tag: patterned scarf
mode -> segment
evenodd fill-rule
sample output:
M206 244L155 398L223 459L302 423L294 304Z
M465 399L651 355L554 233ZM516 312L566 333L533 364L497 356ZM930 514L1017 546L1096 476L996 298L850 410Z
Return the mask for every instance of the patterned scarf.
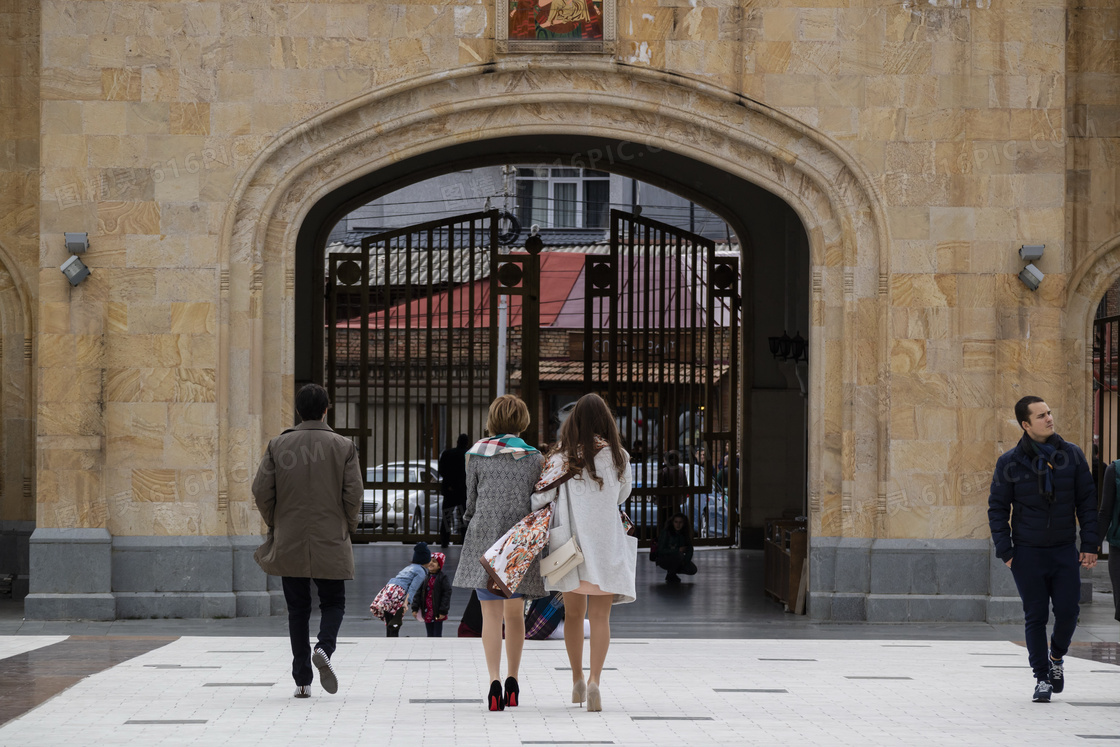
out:
M532 453L540 453L537 449L531 446L519 437L511 434L502 434L498 436L481 439L473 445L466 455L465 462L473 455L484 457L490 457L502 454L511 454L516 461Z
M583 468L583 461L579 453L574 459L569 458L564 452L556 452L550 456L543 466L541 476L535 486L534 491L540 493L551 489L579 474ZM594 437L594 445L596 454L609 445L606 440L599 436Z

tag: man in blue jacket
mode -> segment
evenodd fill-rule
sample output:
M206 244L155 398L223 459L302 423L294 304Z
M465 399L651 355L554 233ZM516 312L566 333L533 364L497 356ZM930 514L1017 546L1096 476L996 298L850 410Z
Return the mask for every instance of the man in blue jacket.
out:
M1028 395L1015 404L1015 415L1024 432L1018 444L998 459L990 491L988 517L997 556L1010 568L1024 606L1026 644L1036 681L1033 702L1050 702L1051 692L1062 692L1064 685L1063 658L1070 644L1079 614L1080 580L1079 565L1090 569L1096 564L1099 541L1097 529L1096 488L1083 451L1056 434L1051 410L1041 398ZM1054 610L1055 620L1048 650L1046 632L1051 602ZM1080 527L1080 554L1076 543L1078 523Z

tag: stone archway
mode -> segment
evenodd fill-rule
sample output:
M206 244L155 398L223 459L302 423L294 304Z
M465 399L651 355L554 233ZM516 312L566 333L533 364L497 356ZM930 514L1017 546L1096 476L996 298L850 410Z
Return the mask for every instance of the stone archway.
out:
M1069 416L1075 419L1070 432L1077 434L1078 443L1091 444L1093 434L1093 380L1093 323L1097 306L1107 290L1120 278L1120 233L1104 241L1081 262L1071 275L1066 291L1064 322L1067 360L1083 362L1081 375L1073 380Z
M27 592L29 565L28 541L35 526L34 473L34 383L32 359L32 337L29 292L16 266L4 249L0 246L0 575L14 575L13 596L21 599Z
M466 141L521 135L592 134L655 146L716 167L762 187L787 202L801 219L809 238L811 266L809 424L810 531L814 537L875 537L885 527L889 470L888 261L885 219L870 179L836 143L806 125L750 99L682 76L607 62L535 59L528 70L522 60L472 66L404 81L345 103L291 129L262 151L238 183L225 218L220 254L219 383L220 457L218 498L230 535L257 535L260 522L252 507L249 482L263 443L292 419L293 344L283 332L294 324L295 242L302 221L318 200L342 185L407 158Z

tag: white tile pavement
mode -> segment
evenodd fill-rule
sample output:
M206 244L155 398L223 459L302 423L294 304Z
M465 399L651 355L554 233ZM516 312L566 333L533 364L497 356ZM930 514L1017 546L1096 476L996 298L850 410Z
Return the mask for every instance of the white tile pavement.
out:
M0 636L0 659L17 655L66 640L67 636L32 636Z
M485 663L478 639L362 638L343 641L334 657L341 691L332 697L315 685L312 699L294 700L287 638L193 637L177 641L88 678L0 729L0 745L337 745L503 745L562 743L610 743L618 745L1003 745L1116 743L1120 733L1120 667L1067 657L1067 690L1047 706L1029 702L1033 683L1024 648L1008 642L799 640L619 640L611 647L603 680L603 713L587 713L570 703L570 675L562 641L527 642L522 668L523 706L496 714L484 711ZM9 656L7 646L27 639L1 638L0 654ZM464 700L469 702L415 703L418 699ZM197 723L126 723L165 720Z

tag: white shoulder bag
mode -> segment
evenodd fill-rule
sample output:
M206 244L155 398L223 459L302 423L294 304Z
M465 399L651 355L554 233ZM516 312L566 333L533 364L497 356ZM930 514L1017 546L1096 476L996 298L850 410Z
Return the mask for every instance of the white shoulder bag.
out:
M563 503L563 507L555 505L552 517L552 528L556 527L561 513L565 515L571 535L567 541L554 548L550 546L549 554L540 560L541 575L551 583L555 584L577 567L584 562L584 557L574 534L571 530L570 502L567 495L562 492L567 490L567 482L559 485L556 504Z

